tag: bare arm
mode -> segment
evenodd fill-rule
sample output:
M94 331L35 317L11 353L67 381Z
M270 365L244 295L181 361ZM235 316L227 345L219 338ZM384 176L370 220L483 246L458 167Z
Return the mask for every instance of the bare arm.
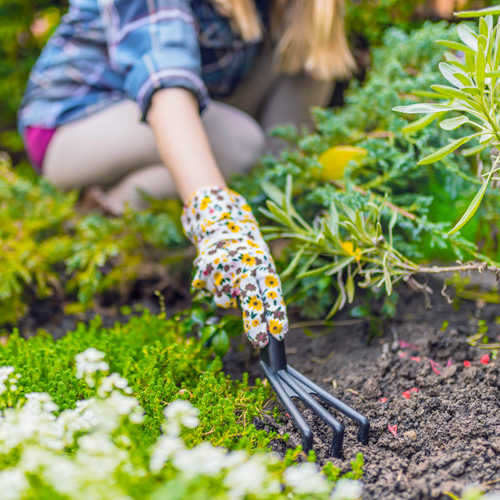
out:
M182 88L167 88L155 92L152 99L151 107L148 113L148 121L152 128L156 138L160 156L173 177L180 195L184 202L195 191L200 188L215 185L222 187L227 186L213 156L198 110L196 99L190 91Z

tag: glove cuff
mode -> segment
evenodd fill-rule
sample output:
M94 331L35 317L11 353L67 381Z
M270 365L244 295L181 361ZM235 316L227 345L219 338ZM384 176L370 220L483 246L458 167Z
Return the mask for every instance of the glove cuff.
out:
M249 239L264 249L268 249L262 237L256 220L249 205L243 196L229 189L216 186L208 186L194 192L185 203L181 219L185 235L194 243L200 253L220 241Z

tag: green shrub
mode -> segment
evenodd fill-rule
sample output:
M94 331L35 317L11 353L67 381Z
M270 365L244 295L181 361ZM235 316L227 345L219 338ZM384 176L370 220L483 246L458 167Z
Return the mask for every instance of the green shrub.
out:
M474 218L459 235L448 237L447 232L460 217L473 197L480 181L475 175L477 159L454 154L433 165L417 165L421 158L448 144L451 134L434 124L409 136L401 132L407 121L400 115L391 111L396 105L413 103L420 98L414 94L417 89L446 82L437 69L445 50L434 42L438 39L457 40L456 27L442 23L434 24L428 23L409 35L398 29L390 29L385 33L383 46L373 51L373 68L363 85L353 82L346 96L346 105L340 109L315 109L318 132L310 135L299 134L289 127L278 129L275 134L290 141L295 148L284 152L280 158L265 157L250 179L241 179L236 186L257 206L265 200L261 187L269 183L285 190L287 175L291 175L293 183L291 200L296 210L314 230L318 230L322 217L331 210L332 204L344 207L354 215L359 212L360 220L369 220L375 205L380 212L381 233L397 252L418 264L438 260L450 261L476 259L494 264L499 260L497 228L500 221L497 207L500 202L500 194L492 190ZM301 308L302 313L311 317L324 316L338 297L345 294L337 281L337 274L304 275L300 278L291 272L284 285L288 300ZM364 157L347 165L340 179L325 178L321 154L340 144L360 148L366 153ZM313 256L314 269L333 263L319 254L314 258L315 246L313 241L308 255L297 262L298 269L309 269ZM279 265L285 269L302 244L295 242L285 252ZM356 249L360 236L346 228L342 235ZM378 284L388 283L381 268L381 279ZM292 234L281 227L280 232L287 237ZM349 252L339 252L339 259Z
M76 193L63 194L41 178L18 169L13 170L5 160L0 159L0 245L2 249L0 256L0 326L15 322L25 313L30 302L35 298L45 298L63 290L78 303L70 309L74 311L92 305L94 296L109 290L117 290L132 283L140 276L157 277L164 276L166 266L183 258L175 251L187 242L182 235L180 223L180 203L175 201L153 201L151 208L143 212L129 210L121 218L109 218L95 214L83 216L75 212Z

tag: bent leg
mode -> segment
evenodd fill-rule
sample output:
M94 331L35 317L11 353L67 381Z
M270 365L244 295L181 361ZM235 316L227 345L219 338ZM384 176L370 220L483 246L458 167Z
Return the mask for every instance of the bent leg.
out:
M140 122L140 109L134 101L126 100L111 106L104 110L80 120L63 125L56 132L48 148L43 165L43 175L58 188L65 190L85 188L91 186L107 187L117 182L120 178L137 169L149 165L161 163L152 131L148 125Z
M127 202L134 208L144 208L144 202L137 190L144 191L155 198L176 197L175 184L167 169L162 165L152 130L147 124L140 122L140 110L134 101L123 101L87 118L60 127L49 145L43 167L43 175L58 188L65 190L86 188L92 186L97 186L107 191L115 211ZM224 176L247 172L264 152L265 134L256 121L243 112L225 104L213 102L207 109L202 118L215 158Z

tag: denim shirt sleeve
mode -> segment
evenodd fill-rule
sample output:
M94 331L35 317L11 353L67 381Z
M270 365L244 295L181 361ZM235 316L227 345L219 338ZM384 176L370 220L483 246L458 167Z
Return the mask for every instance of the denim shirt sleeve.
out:
M210 98L201 77L201 62L196 23L189 0L145 0L141 1L123 0L99 0L99 6L107 38L109 58L113 67L125 77L124 92L132 99L137 101L142 111L142 119L145 120L153 93L160 88L181 87L190 90L196 97L201 112L206 106Z

